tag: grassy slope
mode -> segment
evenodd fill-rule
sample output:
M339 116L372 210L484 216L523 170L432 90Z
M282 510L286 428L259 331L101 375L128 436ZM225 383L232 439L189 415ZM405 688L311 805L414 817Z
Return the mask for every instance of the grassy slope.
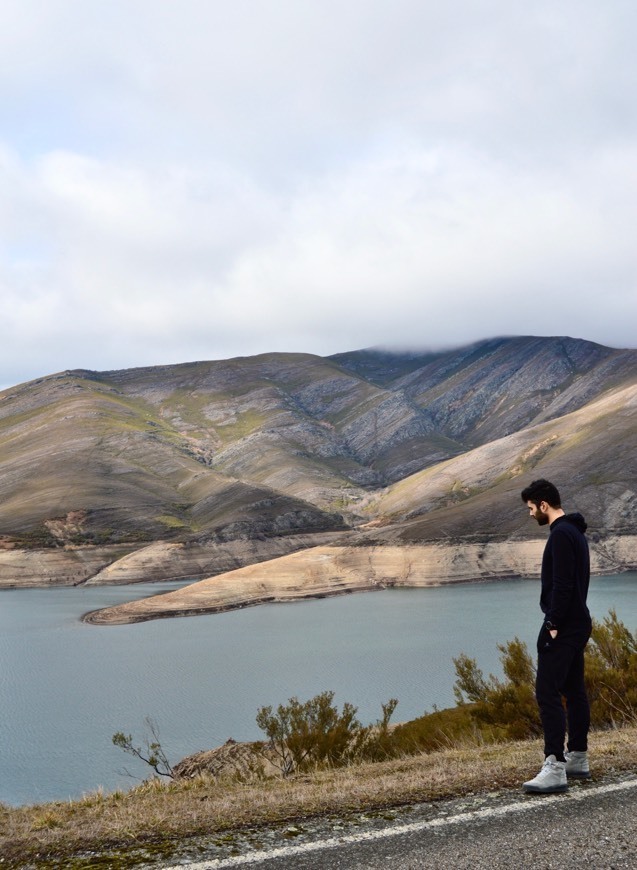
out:
M150 857L179 858L179 849L189 847L188 838L218 836L225 845L232 846L232 832L249 829L258 840L259 829L269 825L309 820L317 816L348 816L359 811L385 811L389 808L465 795L513 789L519 791L520 783L536 773L543 753L539 740L487 746L463 745L442 751L378 763L368 763L281 780L273 779L254 784L201 777L165 785L154 780L127 793L91 794L80 800L18 808L0 807L0 851L6 868L23 868L33 861L40 868L130 867ZM637 767L637 726L591 734L590 743L593 780L622 772L634 772Z
M289 511L306 511L320 525L321 511L308 504L255 485L241 483L216 472L200 461L181 432L142 397L126 395L91 380L69 377L44 382L8 401L18 407L0 419L0 460L3 470L0 480L0 520L3 532L17 534L38 525L43 519L64 516L70 511L89 511L87 526L97 534L112 529L149 538L160 537L179 529L197 532L212 524L217 526L246 518L256 503L261 516ZM272 511L264 504L270 498Z

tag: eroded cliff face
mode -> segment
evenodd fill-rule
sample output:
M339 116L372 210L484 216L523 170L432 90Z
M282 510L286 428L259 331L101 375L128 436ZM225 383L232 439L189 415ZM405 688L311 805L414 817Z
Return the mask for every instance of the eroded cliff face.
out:
M55 586L74 586L83 584L108 566L127 556L131 549L130 545L112 545L101 547L91 546L23 550L17 548L0 550L0 588L21 588Z
M104 625L136 622L152 619L218 612L271 602L280 602L397 587L421 587L519 577L537 577L545 543L543 539L489 543L465 543L461 545L434 543L418 546L319 546L259 564L245 567L201 581L170 593L92 612L84 618L91 623ZM613 538L591 546L592 570L596 573L608 573L637 568L637 536Z
M181 543L160 541L131 551L131 546L89 547L67 547L56 549L24 550L18 549L0 550L0 588L22 588L43 586L114 585L168 581L197 580L335 540L339 539L339 533L327 533L273 538L261 540L240 540Z

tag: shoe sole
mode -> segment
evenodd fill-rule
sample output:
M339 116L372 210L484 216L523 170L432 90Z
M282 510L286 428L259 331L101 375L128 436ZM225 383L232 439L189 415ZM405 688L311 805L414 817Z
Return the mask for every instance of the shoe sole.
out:
M525 793L543 794L562 793L566 792L568 789L568 784L563 785L548 787L522 786Z
M568 778L584 779L591 778L591 774L590 771L584 772L577 772L567 771L566 774Z

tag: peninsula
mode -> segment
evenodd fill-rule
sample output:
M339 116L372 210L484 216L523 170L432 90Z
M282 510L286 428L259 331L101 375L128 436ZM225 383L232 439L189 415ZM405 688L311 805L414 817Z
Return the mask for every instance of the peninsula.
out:
M83 618L93 624L108 625L139 622L154 619L215 613L261 604L286 602L397 587L414 588L458 583L536 576L545 540L530 540L480 544L468 542L458 545L444 543L404 546L319 546L266 562L245 567L186 586L174 591L91 612ZM595 573L611 573L626 567L637 569L637 536L608 540L602 547L592 546L592 568Z

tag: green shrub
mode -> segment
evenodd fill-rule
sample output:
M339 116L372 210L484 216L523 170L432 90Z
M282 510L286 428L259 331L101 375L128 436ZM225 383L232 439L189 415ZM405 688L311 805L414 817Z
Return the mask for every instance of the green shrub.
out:
M392 751L398 755L408 755L420 752L432 752L462 744L470 740L474 742L491 742L495 737L489 734L487 728L477 725L472 713L472 705L464 704L456 707L436 711L397 726L392 734Z
M500 680L491 676L486 680L474 660L463 654L454 660L457 677L454 692L458 705L466 705L469 701L471 717L481 726L491 726L483 733L507 740L520 739L540 735L542 731L535 695L535 666L525 644L516 638L504 645L499 645L505 680ZM637 638L618 618L614 610L600 622L594 620L591 639L585 650L585 675L591 710L591 725L595 728L605 728L637 721Z
M289 699L288 705L279 705L275 713L271 706L259 708L256 719L257 724L268 738L267 744L261 744L262 750L267 748L269 757L285 776L322 765L340 766L354 759L386 757L390 747L389 721L397 703L393 699L383 706L383 717L377 724L364 727L356 717L357 709L347 701L340 712L333 702L334 692L326 691L305 702L301 702L295 697Z
M381 761L394 756L397 750L395 744L393 731L389 729L390 720L399 702L395 699L390 699L387 703L381 705L383 714L376 724L368 726L365 730L365 736L358 748L358 754L361 760L374 761Z
M489 726L485 731L492 737L507 740L514 740L539 735L542 731L535 695L535 666L525 644L517 637L505 644L498 645L505 679L501 680L491 675L485 679L475 660L463 654L454 660L457 677L454 692L458 705L463 705L467 700L472 702L471 715L478 724Z
M491 675L486 679L474 659L463 653L454 662L457 678L454 687L456 707L436 711L397 727L393 735L395 752L434 751L468 742L481 744L501 741L521 739L541 733L541 726L534 694L535 669L525 644L517 638L499 647L504 675L504 681Z
M585 674L591 709L591 720L593 727L603 728L637 721L637 634L632 634L618 618L615 611L611 610L601 623L594 622L592 636L586 651L586 669Z

